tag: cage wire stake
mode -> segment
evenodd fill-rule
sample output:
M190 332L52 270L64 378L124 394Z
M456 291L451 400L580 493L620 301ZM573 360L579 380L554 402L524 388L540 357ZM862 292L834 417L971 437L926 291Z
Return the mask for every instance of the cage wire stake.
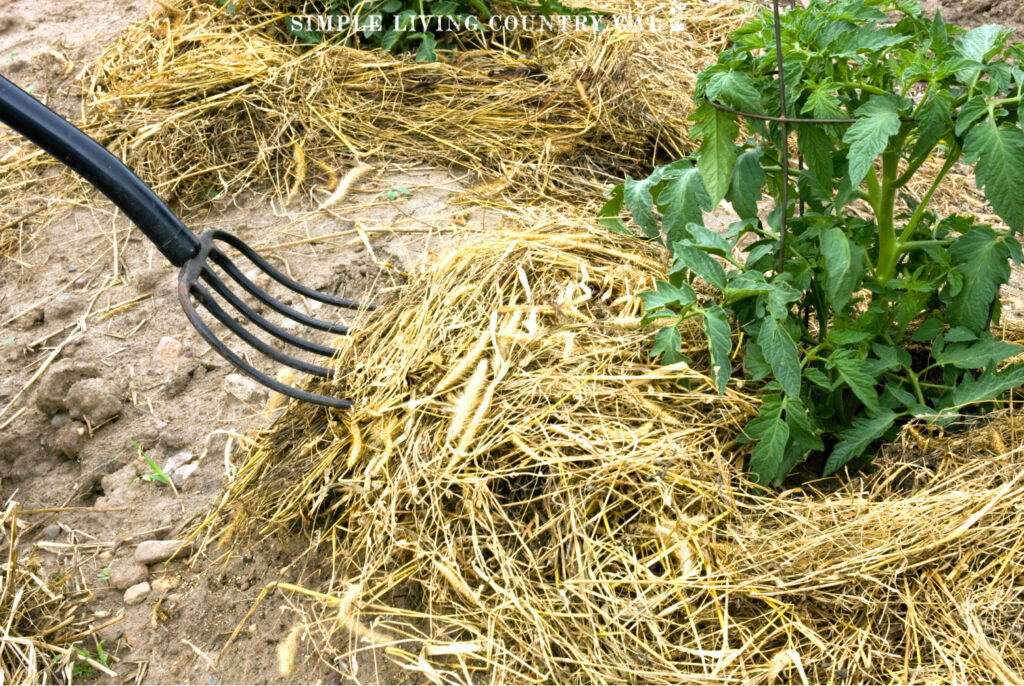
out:
M784 269L784 261L786 234L787 228L786 222L788 209L788 181L789 171L788 148L788 127L782 51L779 0L772 0L774 25L777 71L779 85L781 146L780 148L782 172L781 205L779 240L778 273L782 273Z

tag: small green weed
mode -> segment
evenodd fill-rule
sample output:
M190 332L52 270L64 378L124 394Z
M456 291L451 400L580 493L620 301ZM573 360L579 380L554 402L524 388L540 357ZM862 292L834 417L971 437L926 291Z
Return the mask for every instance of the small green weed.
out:
M138 443L132 441L139 454L146 462L152 471L135 478L169 486L173 484L168 476L151 458Z

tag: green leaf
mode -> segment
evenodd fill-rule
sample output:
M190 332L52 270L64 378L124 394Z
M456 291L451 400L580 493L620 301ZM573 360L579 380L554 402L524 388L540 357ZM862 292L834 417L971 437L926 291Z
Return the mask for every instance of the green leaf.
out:
M773 317L764 317L756 339L763 353L765 358L772 370L774 377L778 380L786 394L793 397L799 397L800 389L800 372L799 355L796 347L788 332L778 324Z
M721 264L707 253L685 242L672 244L675 257L669 273L673 274L685 269L695 274L717 288L724 289L726 280L725 271Z
M772 291L773 285L761 281L757 281L744 277L738 277L729 281L727 286L723 292L723 299L726 304L730 304L739 300L749 297Z
M666 281L656 281L656 290L642 293L639 296L644 303L646 312L653 312L663 308L670 307L684 308L696 302L696 294L688 284L682 284L678 287Z
M989 367L976 379L969 374L965 374L963 381L954 389L951 399L951 406L960 407L988 400L996 399L1009 390L1024 385L1024 365L1014 365L997 373L993 367Z
M980 95L976 95L965 103L961 108L957 115L954 131L957 136L962 136L965 131L984 114L988 111L986 99Z
M703 327L708 340L712 367L712 377L719 395L724 393L731 374L731 328L726 311L719 306L703 311Z
M855 358L849 349L839 349L829 359L829 363L835 368L840 378L872 414L878 413L879 409L875 378L869 373L870 365L867 360Z
M416 35L422 40L417 50L415 58L415 62L437 62L437 57L434 51L437 44L436 40L432 34L425 32Z
M946 343L970 342L978 340L978 335L966 327L958 326L952 328L943 338Z
M744 430L748 437L758 441L752 452L749 467L756 476L756 483L767 485L778 477L779 469L783 462L790 431L788 424L781 420L782 406L781 397L777 395L769 395L764 398L759 416L748 422Z
M705 102L690 117L696 121L689 135L703 139L698 154L698 170L711 201L712 206L717 206L728 192L734 166L738 157L734 141L740 132L734 116L715 108Z
M767 306L771 316L780 321L786 319L790 313L790 303L797 301L803 296L803 292L790 285L787 281L777 278L772 283L773 288L769 293Z
M824 450L824 445L820 437L820 431L814 428L802 401L798 398L787 396L783 401L786 422L790 429L790 437L809 450Z
M686 359L680 352L681 342L681 336L676 325L662 327L655 336L654 343L650 352L650 357L654 358L660 356L660 362L664 365L671 365Z
M833 82L824 82L809 93L807 100L801 111L804 114L810 114L813 118L822 119L843 119L848 118L848 114L841 108L839 99L833 93L840 87Z
M627 227L620 217L623 206L623 201L624 189L623 184L618 184L605 194L611 197L602 207L598 213L599 223L607 228L614 233L631 236L634 235Z
M670 243L687 237L683 231L688 224L703 224L703 211L711 211L713 207L696 167L683 170L676 178L668 180L658 196L658 205L665 208L662 227Z
M936 362L944 366L951 365L960 369L975 369L998 363L1024 351L1024 347L988 337L969 344L965 343L959 343L947 346L938 351L933 351L933 356Z
M839 312L850 299L856 287L860 274L853 268L852 259L852 249L849 239L841 228L832 226L825 229L821 235L821 254L825 264L825 283L828 296L834 310Z
M687 228L693 243L697 247L703 249L712 254L724 257L731 255L732 248L722 235L699 224L691 224Z
M918 123L918 137L910 159L917 159L930 153L935 147L948 133L953 128L952 109L952 97L948 91L940 91L922 104L916 115Z
M825 196L831 194L833 186L834 167L833 163L834 147L831 139L821 126L811 125L800 125L798 129L798 150L805 160L809 171L820 192Z
M762 113L761 99L762 95L754 86L749 76L745 73L739 71L731 70L724 73L717 74L707 83L706 94L711 100L745 112Z
M967 134L964 144L964 161L969 164L976 163L975 170L976 184L979 188L984 187L985 195L997 213L1011 229L1018 231L1024 230L1024 193L1020 192L1024 184L1024 132L1012 124L998 125L993 117L989 116L985 121L974 126Z
M955 240L949 250L956 272L962 276L963 284L947 310L948 321L953 325L964 326L979 334L987 325L992 302L998 294L999 286L1007 281L1010 275L1009 250L999 238L994 230L988 227L981 227L969 231Z
M881 437L893 424L898 415L892 411L885 409L876 415L869 417L856 417L849 428L838 432L839 439L826 462L824 469L824 476L832 475L853 459L859 458L873 441Z
M977 62L984 63L989 52L995 48L1004 29L998 25L989 24L978 27L969 31L954 43L955 50L961 56L966 59Z
M925 320L914 332L911 336L912 342L923 342L933 340L944 331L944 325L941 319L932 317Z
M656 219L653 213L654 202L650 188L660 182L660 168L647 178L642 180L636 180L627 175L624 184L623 199L626 206L630 209L635 223L640 226L646 236L653 239L660 237L660 230Z
M945 23L942 18L939 10L937 7L933 20L930 25L930 40L929 45L932 52L938 61L942 61L945 57L949 43L948 34Z
M849 183L855 188L859 185L873 165L874 161L885 151L891 136L898 132L900 125L898 108L899 103L895 96L887 94L883 96L872 95L865 104L856 110L857 121L848 128L842 140L850 145L848 156Z
M839 329L837 328L830 331L827 335L825 340L830 343L837 345L844 346L853 345L872 337L872 333L848 329Z
M766 182L766 176L760 162L763 152L759 147L740 154L734 168L729 194L729 198L734 209L741 218L756 218L758 214L757 202L761 200L762 194L762 188Z

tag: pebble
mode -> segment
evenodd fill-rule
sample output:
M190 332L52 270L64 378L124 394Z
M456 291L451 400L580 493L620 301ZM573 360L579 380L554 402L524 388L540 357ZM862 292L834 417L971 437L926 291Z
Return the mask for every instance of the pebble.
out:
M76 362L72 360L61 360L51 366L42 379L39 384L35 399L37 409L46 414L53 414L65 409L64 399L71 386L84 379L96 378L100 375L98 368L90 364Z
M141 565L147 565L165 561L169 559L181 548L182 542L175 540L150 540L139 543L134 554L135 561ZM182 556L188 553L188 548L182 551Z
M268 394L267 389L248 377L237 373L227 374L224 380L224 388L231 395L240 401L246 404L262 404L266 401Z
M71 417L77 419L84 419L93 427L120 415L122 409L121 390L114 382L104 379L95 378L79 381L72 385L65 396L64 403Z
M134 585L125 590L124 595L124 603L128 606L133 606L142 603L148 596L151 590L150 584L145 581Z
M87 428L83 423L76 421L67 421L56 433L54 439L54 447L65 457L73 459L79 455L87 440Z
M62 528L56 524L52 524L44 528L43 533L43 538L47 540L56 540L62 533Z
M183 346L181 342L174 338L165 336L160 339L155 348L153 358L165 366L173 366L178 359L182 355Z
M112 573L110 578L110 582L113 587L119 590L125 590L142 582L147 580L149 573L148 568L135 560L127 558L116 562L112 566Z

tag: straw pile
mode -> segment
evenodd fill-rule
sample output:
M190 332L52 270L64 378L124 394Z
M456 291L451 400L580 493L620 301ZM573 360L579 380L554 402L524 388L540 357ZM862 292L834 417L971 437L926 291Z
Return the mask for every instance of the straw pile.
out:
M676 158L689 149L684 136L694 76L723 47L726 33L744 20L739 3L644 3L643 16L658 21L658 31L635 29L511 35L505 45L446 54L443 62L418 64L411 57L324 44L308 51L281 39L285 16L279 2L238 2L239 12L231 17L212 2L180 3L174 13L153 18L127 31L84 76L87 131L126 159L161 194L190 201L268 181L292 194L333 185L345 160L372 156L395 162L443 160L479 171L497 187L529 185L554 194L574 194L618 182L624 172L646 173L657 155ZM594 4L594 8L625 12L632 7L615 1ZM680 23L682 31L669 31L672 21Z
M79 669L84 673L95 671L110 672L103 665L74 651L70 645L95 632L81 611L93 594L84 588L73 569L51 573L46 570L38 555L19 540L19 530L22 526L17 503L9 501L0 515L0 649L0 684L30 684L71 683L74 661L85 662Z
M652 332L637 329L637 297L663 270L662 256L649 246L610 236L587 220L564 214L522 216L441 258L373 316L343 350L337 391L357 400L357 410L344 414L297 403L259 439L216 513L197 534L235 549L256 533L307 539L331 581L306 593L322 599L320 650L342 657L373 644L410 670L407 679L443 683L1020 682L1024 673L1024 463L1016 424L1009 415L982 431L932 443L918 430L890 449L876 475L759 495L739 470L746 449L730 441L758 403L737 385L720 398L711 389L700 330L684 331L694 364L659 368L645 359Z

